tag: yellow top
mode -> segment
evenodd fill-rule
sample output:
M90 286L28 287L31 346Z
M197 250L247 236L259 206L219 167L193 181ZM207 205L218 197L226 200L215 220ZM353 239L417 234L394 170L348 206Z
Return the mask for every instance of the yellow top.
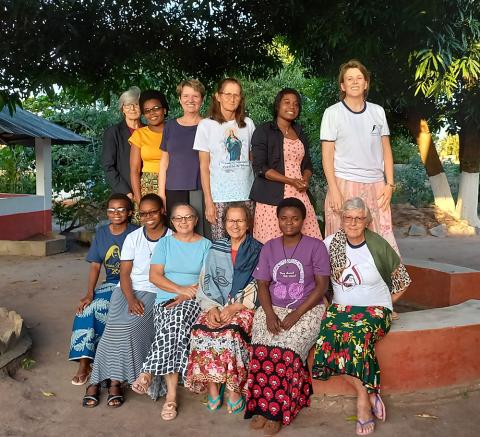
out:
M143 161L142 172L145 173L159 173L159 166L161 158L161 152L160 145L162 141L163 133L154 132L147 126L135 130L129 139L129 143L133 146L140 148L142 163Z

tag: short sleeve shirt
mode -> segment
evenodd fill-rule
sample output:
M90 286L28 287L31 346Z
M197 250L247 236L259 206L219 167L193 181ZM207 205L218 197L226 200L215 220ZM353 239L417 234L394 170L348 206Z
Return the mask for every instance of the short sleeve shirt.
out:
M86 261L102 264L105 269L106 277L105 282L110 283L118 283L120 272L120 257L123 244L128 234L137 229L137 226L129 223L126 229L123 233L116 235L112 234L108 225L100 226L97 230L94 239L86 257Z
M152 240L147 237L144 227L141 227L128 235L124 242L121 254L121 261L133 261L131 276L132 286L134 290L156 293L158 289L149 280L150 260L155 247L159 240ZM168 228L164 237L160 238L160 240L166 236L171 235L172 231Z
M162 141L163 133L154 132L147 126L135 130L129 139L130 144L140 149L143 166L142 167L142 172L153 173L159 173L159 166L161 158L161 152L160 145Z
M357 246L352 246L347 242L346 250L347 266L341 275L339 281L332 280L334 294L333 303L342 305L365 306L382 306L393 310L391 295L387 285L382 278L375 265L374 260L365 242ZM328 250L334 235L330 235L324 240Z
M235 120L221 123L211 119L203 119L198 126L193 149L210 153L210 176L211 194L214 202L228 202L248 200L254 177L251 162L249 158L251 147L251 138L255 127L251 118L245 117L246 126L240 129Z
M383 147L381 137L390 135L384 109L380 106L366 101L364 109L358 113L353 111L342 101L331 106L325 110L322 120L320 134L321 141L335 142L334 161L334 170L337 177L351 181L365 183L372 183L384 180L384 168Z
M320 240L304 235L296 247L283 247L283 237L276 238L269 241L263 246L258 263L253 275L256 280L270 281L269 289L273 306L296 309L307 299L315 287L315 276L330 276L330 266L328 253L324 243Z
M161 150L168 153L169 162L166 177L166 190L196 190L200 189L200 172L198 151L193 149L194 141L197 129L197 125L193 126L181 126L175 118L167 121L164 128L161 146Z
M207 253L211 246L211 242L205 238L192 242L185 242L178 240L172 235L171 235L160 240L155 249L151 261L151 265L160 264L164 266L164 276L171 281L180 286L186 286L198 284L200 273ZM173 293L157 288L157 295L156 302L160 303L171 299L177 297L177 294Z

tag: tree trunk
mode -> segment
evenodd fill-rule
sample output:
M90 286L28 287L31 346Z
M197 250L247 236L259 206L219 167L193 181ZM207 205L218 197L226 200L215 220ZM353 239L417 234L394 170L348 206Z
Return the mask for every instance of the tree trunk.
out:
M434 197L434 202L436 206L445 211L450 213L455 214L455 205L449 184L441 162L437 152L429 129L428 122L419 112L412 110L407 112L407 125L412 135L415 139L419 148L421 159L424 165L429 178Z
M480 130L473 122L467 122L461 125L459 136L460 152L459 150L460 160L460 172L459 191L457 200L456 211L458 217L468 221L471 226L480 227L480 220L478 214L479 175L480 167Z

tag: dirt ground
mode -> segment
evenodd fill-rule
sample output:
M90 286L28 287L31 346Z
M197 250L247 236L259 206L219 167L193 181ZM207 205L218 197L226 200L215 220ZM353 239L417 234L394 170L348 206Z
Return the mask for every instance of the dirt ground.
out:
M193 437L214 435L236 437L263 434L249 430L247 422L241 417L229 416L224 408L214 413L208 411L202 403L203 397L190 394L180 388L180 407L178 420L167 423L159 418L162 401L155 403L128 390L125 405L118 409L107 409L103 395L99 407L91 410L80 407L85 387L76 387L70 384L76 365L67 361L73 311L79 298L83 296L87 279L88 264L83 260L87 248L75 246L69 252L45 258L14 257L0 256L0 304L23 315L34 345L30 355L36 362L30 370L19 369L14 378L0 378L0 436L132 436L184 436ZM402 402L401 397L390 398L385 394L388 412L387 422L378 424L374 435L409 437L413 436L460 437L478 436L480 427L480 390L447 399L425 402ZM406 257L453 263L480 270L480 236L464 238L406 238L399 241L401 252ZM303 410L292 425L281 431L280 436L323 435L354 436L354 423L350 420L355 411L337 413L310 408Z

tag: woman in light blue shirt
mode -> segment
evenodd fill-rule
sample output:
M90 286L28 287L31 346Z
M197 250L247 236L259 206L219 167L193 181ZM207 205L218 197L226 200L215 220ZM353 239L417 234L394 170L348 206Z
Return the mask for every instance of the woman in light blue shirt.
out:
M206 255L211 245L210 241L195 233L198 215L195 209L187 204L178 204L173 207L171 214L171 222L176 232L155 248L151 261L150 281L158 287L154 310L155 337L143 366L142 372L132 386L133 391L142 394L148 392L153 400L166 394L166 401L163 406L161 416L163 420L173 420L177 414L176 390L179 377L183 379L186 373L189 349L190 334L191 328L200 312L200 307L195 299L200 272Z

